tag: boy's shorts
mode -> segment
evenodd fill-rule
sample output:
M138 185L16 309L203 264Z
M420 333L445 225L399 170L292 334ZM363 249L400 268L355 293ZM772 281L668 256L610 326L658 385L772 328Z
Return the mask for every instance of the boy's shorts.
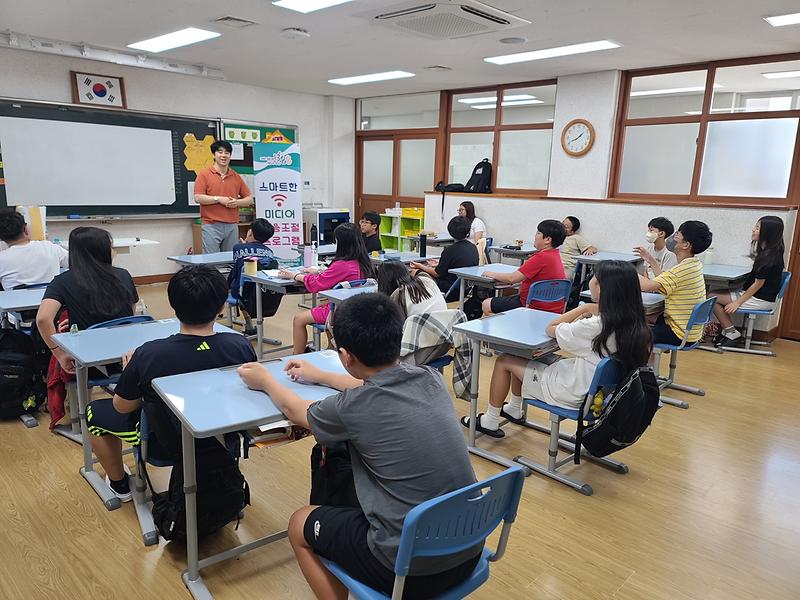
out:
M491 299L490 309L492 313L497 314L519 308L522 306L519 294L515 294L508 296L496 296Z
M653 344L665 344L678 346L682 343L682 339L678 338L672 329L666 322L663 313L652 326Z
M368 546L367 536L370 525L366 517L360 508L319 506L310 513L304 525L304 537L315 553L334 562L353 577L372 588L391 596L395 576L393 571L387 568L373 555ZM480 557L480 552L475 556L467 560L456 567L437 574L421 576L410 576L406 578L403 598L425 599L437 596L448 589L466 580L473 571Z
M132 445L138 445L140 441L139 427L141 408L129 413L120 413L114 408L112 398L92 401L87 407L86 418L89 433L96 436L113 435Z

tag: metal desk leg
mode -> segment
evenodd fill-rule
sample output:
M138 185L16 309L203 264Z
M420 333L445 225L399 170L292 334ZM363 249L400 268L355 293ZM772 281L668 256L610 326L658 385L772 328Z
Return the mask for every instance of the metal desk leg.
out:
M187 568L182 574L182 580L196 600L213 598L200 576L199 568L196 493L197 487L196 482L195 449L194 438L184 425L182 428L182 444L184 483L186 522L186 538Z
M312 325L312 341L314 349L317 351L321 350L321 335L319 330ZM312 292L312 308L317 307L317 294Z
M98 473L93 468L94 462L91 445L89 439L88 426L86 420L86 408L89 400L88 377L88 368L76 363L76 377L79 415L83 448L84 465L80 469L80 473L92 487L101 499L108 511L114 510L120 507L120 501Z
M464 307L465 287L465 281L463 277L459 278L460 282L459 293L459 310L463 311Z
M58 425L54 428L54 432L67 438L77 443L82 443L80 423L78 415L78 406L76 389L74 384L68 382L67 387L67 400L69 403L70 423Z
M262 293L262 288L260 284L256 284L256 306L257 328L257 355L260 361L263 357L263 322Z
M471 343L472 367L472 373L470 385L470 424L468 438L468 451L472 454L476 455L506 467L520 466L519 464L507 458L481 448L477 447L476 442L477 409L479 388L480 352L481 342L475 338ZM524 467L526 476L530 475L530 468Z

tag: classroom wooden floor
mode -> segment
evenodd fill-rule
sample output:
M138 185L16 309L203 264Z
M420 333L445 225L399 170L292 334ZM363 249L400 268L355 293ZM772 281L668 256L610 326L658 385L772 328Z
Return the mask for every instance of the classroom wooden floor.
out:
M625 476L585 462L574 469L595 488L589 498L537 474L528 477L506 557L492 568L491 579L473 598L705 600L800 599L800 420L797 366L800 359L800 343L778 341L778 358L698 352L683 356L679 379L706 387L705 398L674 393L691 401L689 411L664 406L641 442L617 456L631 467ZM48 432L46 413L36 429L27 429L18 421L0 422L0 599L42 599L191 598L180 579L186 552L176 543L144 548L131 503L109 513L79 474L81 447ZM252 504L236 532L231 525L201 544L201 556L284 528L291 511L307 503L309 486L308 457L313 441L308 439L278 448L254 451L242 467L251 487ZM203 579L218 599L256 598L301 600L312 597L295 563L287 540L206 569ZM547 438L533 431L507 426L503 442L481 442L510 457L522 453L544 461ZM163 284L139 288L156 317L171 316ZM290 340L290 318L296 306L287 299L270 325L270 333ZM500 467L473 456L473 464L478 478L498 472ZM493 359L483 357L481 406L485 401ZM456 412L465 415L468 405L456 400ZM155 477L165 487L166 472Z

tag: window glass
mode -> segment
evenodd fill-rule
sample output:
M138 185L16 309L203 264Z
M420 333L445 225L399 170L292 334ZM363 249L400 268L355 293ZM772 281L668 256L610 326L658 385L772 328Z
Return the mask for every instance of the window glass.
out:
M619 186L619 192L624 193L653 194L690 194L696 149L696 142L699 131L699 123L675 124L631 126L626 128Z

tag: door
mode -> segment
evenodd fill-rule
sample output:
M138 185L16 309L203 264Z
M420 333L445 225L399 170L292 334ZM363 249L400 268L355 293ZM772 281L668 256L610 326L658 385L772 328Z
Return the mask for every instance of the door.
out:
M800 218L796 217L795 228L789 263L789 270L792 274L790 285L782 301L779 334L782 337L796 340L800 340Z

